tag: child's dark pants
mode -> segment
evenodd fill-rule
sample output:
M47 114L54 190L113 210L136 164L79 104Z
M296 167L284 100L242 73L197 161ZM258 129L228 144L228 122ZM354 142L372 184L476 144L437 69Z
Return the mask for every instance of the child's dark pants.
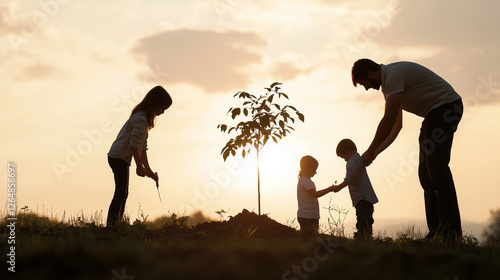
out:
M108 162L114 174L115 190L113 198L109 208L107 220L107 226L111 226L115 225L119 223L123 217L125 206L126 200L128 195L129 181L129 165L125 160L108 157Z
M319 223L319 219L311 219L298 217L297 219L299 223L300 227L301 232L302 231L314 233L318 233Z
M365 200L361 200L355 205L357 221L356 226L357 232L355 233L355 237L371 237L373 232L372 226L374 222L373 216L374 208L373 204Z
M463 113L463 104L461 100L443 105L430 111L423 121L419 138L420 150L420 160L418 172L421 185L424 190L425 206L427 223L430 233L430 237L436 234L443 234L445 238L455 239L462 236L461 222L456 192L454 183L451 171L449 167L453 137Z

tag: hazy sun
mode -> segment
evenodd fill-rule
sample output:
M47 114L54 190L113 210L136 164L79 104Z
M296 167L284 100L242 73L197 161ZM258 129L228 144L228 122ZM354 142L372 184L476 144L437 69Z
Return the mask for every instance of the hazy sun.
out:
M282 187L283 183L296 180L298 173L300 156L294 148L282 143L278 144L272 143L268 143L261 151L259 155L259 159L261 182L261 186L269 187L274 189ZM244 160L248 163L244 176L251 181L256 181L257 176L256 169L256 159L255 152L254 151Z

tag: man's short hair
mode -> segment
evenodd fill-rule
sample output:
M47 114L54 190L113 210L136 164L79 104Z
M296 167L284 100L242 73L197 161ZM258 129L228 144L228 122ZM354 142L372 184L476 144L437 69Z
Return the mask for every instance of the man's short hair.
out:
M348 151L352 151L357 152L357 149L355 144L352 140L348 139L344 139L339 142L336 150L337 156L340 156Z
M354 87L355 85L356 88L360 78L367 79L368 79L368 72L370 71L375 72L379 70L380 69L380 65L370 59L364 58L356 61L353 65L351 73L352 75L352 80Z

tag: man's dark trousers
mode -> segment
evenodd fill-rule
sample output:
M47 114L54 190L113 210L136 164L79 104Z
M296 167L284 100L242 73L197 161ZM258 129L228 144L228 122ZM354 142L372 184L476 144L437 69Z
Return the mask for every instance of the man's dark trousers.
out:
M463 114L463 104L461 100L457 100L434 109L429 112L423 121L419 138L420 150L420 156L418 173L421 184L424 190L425 205L427 224L430 232L428 237L432 237L437 234L442 234L446 239L453 239L462 237L461 221L456 192L454 183L451 171L449 167L453 138Z

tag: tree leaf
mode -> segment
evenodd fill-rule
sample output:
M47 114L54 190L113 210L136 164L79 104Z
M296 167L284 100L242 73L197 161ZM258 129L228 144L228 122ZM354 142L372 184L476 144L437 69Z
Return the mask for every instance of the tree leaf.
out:
M277 143L277 140L275 136L272 136L273 141L276 143Z
M239 115L241 113L241 109L239 108L235 108L232 112L232 119L236 119L234 118Z
M223 154L223 156L224 162L226 160L229 155L230 151L228 148Z
M273 94L269 96L267 100L268 102L272 103L272 102L274 95Z
M282 120L279 121L279 125L283 130L285 126L285 124L283 120Z
M267 142L269 139L269 135L266 135L264 138L262 146L263 145L264 146Z
M273 88L278 85L279 85L283 84L279 82L275 82L271 84L270 88Z
M243 148L242 153L242 157L245 158L246 152Z
M302 114L298 112L296 112L297 115L302 122L304 122L304 118L305 119L303 114Z
M244 108L243 112L245 116L248 116L248 109L246 108Z
M289 121L286 119L290 118L290 114L289 116L288 112L284 111L282 111L281 114L285 121L285 122Z
M261 130L261 129L269 126L270 122L269 117L266 115L264 115L260 120L260 127L257 128L260 130Z

